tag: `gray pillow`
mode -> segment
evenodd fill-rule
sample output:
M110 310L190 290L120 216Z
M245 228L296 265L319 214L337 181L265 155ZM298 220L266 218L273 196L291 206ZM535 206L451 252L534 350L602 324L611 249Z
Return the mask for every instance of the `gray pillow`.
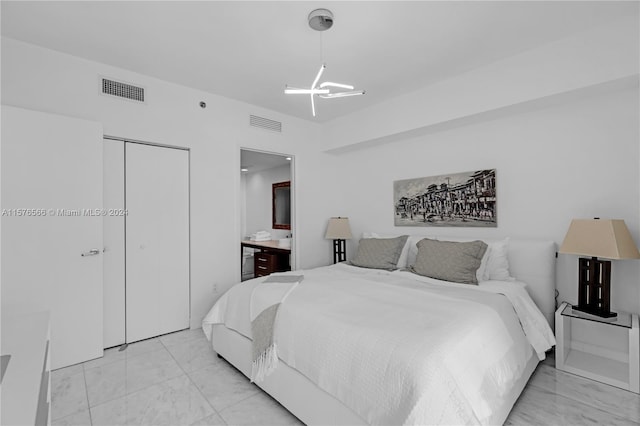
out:
M404 235L394 238L385 238L381 239L373 238L361 239L359 245L355 258L350 263L360 267L392 270L397 268L397 263L408 236Z
M415 263L410 267L412 271L420 275L442 280L459 283L472 284L478 284L476 272L480 265L483 256L487 249L487 244L481 241L463 242L439 241L425 238L417 243L418 251Z

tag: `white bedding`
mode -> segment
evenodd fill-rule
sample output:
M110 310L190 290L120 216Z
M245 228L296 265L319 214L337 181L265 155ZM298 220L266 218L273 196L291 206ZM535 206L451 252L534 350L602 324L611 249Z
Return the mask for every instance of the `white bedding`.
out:
M484 424L522 373L533 347L540 356L555 343L550 328L522 287L513 283L488 282L478 286L444 284L409 273L368 270L340 264L306 271L304 280L280 307L274 333L280 359L346 405L370 424ZM251 339L250 300L254 289L264 279L256 279L236 285L216 303L203 322L205 333L210 336L211 325L221 323ZM526 336L520 323L529 329Z

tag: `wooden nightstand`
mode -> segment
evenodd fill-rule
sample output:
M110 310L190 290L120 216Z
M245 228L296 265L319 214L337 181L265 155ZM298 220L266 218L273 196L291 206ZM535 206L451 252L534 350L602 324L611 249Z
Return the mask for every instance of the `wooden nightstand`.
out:
M640 393L640 336L638 315L620 312L616 318L610 319L602 318L573 310L571 305L564 301L555 314L556 344L556 368L571 373L637 393Z

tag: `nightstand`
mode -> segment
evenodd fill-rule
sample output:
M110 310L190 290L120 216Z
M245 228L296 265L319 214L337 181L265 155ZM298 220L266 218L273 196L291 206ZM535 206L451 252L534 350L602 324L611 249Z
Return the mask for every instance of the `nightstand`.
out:
M571 373L640 394L640 339L638 315L621 312L614 318L603 318L574 310L568 303L563 302L555 314L556 341L556 369Z

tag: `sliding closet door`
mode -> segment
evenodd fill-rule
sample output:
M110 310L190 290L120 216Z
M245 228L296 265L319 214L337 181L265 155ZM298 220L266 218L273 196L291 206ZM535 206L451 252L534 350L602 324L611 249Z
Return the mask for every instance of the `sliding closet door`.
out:
M126 208L128 212L125 223L126 231L126 341L132 342L183 329L189 326L189 151L131 143L125 143L125 154Z

